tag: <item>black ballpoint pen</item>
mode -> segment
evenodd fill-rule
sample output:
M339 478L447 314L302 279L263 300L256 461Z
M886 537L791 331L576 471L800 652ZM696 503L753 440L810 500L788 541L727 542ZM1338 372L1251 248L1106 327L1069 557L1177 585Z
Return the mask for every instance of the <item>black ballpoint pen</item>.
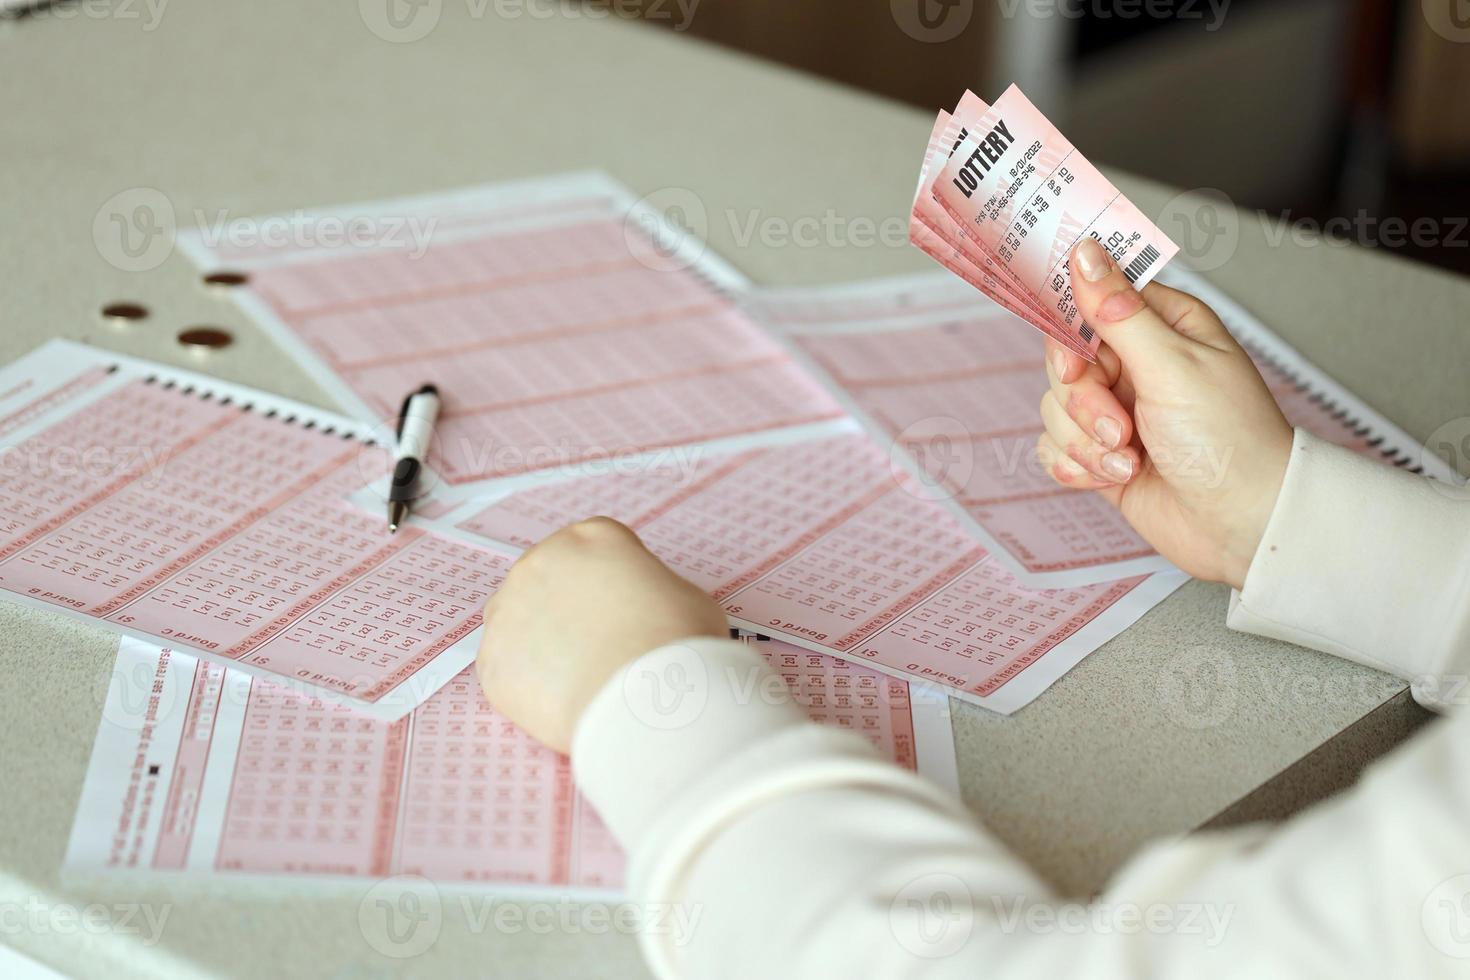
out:
M428 453L434 426L440 410L440 399L438 389L432 384L425 384L405 398L400 411L397 426L396 460L389 490L387 509L388 530L393 534L406 519L411 501L415 498L424 460Z

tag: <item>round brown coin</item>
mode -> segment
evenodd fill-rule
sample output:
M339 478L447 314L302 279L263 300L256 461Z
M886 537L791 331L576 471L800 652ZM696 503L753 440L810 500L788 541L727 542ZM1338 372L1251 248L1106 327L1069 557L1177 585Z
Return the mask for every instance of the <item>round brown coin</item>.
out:
M178 340L181 345L197 349L217 349L226 347L233 343L234 338L230 332L221 328L205 326L196 326L181 331L178 336Z
M114 321L125 322L142 320L149 315L148 309L140 304L132 302L114 302L103 307L101 311L103 317Z

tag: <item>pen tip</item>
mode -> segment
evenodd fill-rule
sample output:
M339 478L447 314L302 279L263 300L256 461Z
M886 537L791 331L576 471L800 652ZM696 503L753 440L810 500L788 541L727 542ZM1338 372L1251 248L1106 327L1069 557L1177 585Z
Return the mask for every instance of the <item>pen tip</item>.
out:
M390 534L395 533L398 529L398 525L395 523L390 523L389 528Z

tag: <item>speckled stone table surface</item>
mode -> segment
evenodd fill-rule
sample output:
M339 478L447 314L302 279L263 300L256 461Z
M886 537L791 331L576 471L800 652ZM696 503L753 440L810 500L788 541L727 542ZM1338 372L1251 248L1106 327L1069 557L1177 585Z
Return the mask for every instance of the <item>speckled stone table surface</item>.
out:
M188 366L323 405L326 397L175 252L147 272L121 269L93 234L117 195L148 189L164 194L181 224L223 211L238 216L427 191L564 170L601 168L641 193L679 187L700 201L711 245L758 283L810 284L924 269L928 261L902 243L903 220L930 120L926 114L644 26L531 6L429 1L409 21L386 21L382 3L161 4L91 5L0 27L0 161L0 358L10 359L55 336ZM1191 582L1011 720L953 706L964 798L998 835L1063 890L1088 892L1147 840L1188 832L1250 795L1269 794L1272 778L1305 758L1326 759L1338 734L1381 711L1413 712L1396 681L1324 656L1225 630L1226 590ZM168 914L156 943L145 930L6 926L3 942L67 973L124 977L330 975L643 976L633 939L586 922L549 931L497 927L482 904L444 900L435 943L410 961L384 958L366 940L357 918L366 889L223 881L95 884L65 881L57 874L95 729L115 640L101 631L0 603L0 722L5 814L0 842L0 908L144 904ZM1420 439L1470 410L1462 369L1470 360L1470 283L1370 251L1312 244L1253 214L1222 210L1229 236L1200 251L1215 280L1329 372ZM237 332L235 346L198 358L173 342L181 327L218 324ZM1176 192L1119 175L1119 183L1149 214L1161 215ZM126 329L102 321L98 308L122 298L147 304L153 316ZM786 242L781 230L804 217L827 231ZM1358 762L1385 747L1357 737L1351 751Z

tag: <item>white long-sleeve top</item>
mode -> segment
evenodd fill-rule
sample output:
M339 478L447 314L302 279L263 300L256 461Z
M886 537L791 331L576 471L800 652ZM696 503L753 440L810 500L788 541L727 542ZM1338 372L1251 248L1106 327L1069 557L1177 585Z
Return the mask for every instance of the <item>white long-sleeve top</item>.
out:
M781 683L756 654L737 642L701 638L650 652L621 671L599 692L578 725L572 752L577 781L630 854L629 893L645 914L644 951L659 977L807 978L1310 977L1470 977L1470 712L1454 712L1372 767L1355 788L1282 824L1204 833L1146 848L1117 873L1103 894L1083 904L1056 896L945 791L884 761L859 736L815 726L794 703L754 693ZM1327 651L1409 680L1420 702L1442 710L1470 697L1470 504L1419 477L1372 463L1298 430L1284 486L1243 588L1231 601L1228 625Z

